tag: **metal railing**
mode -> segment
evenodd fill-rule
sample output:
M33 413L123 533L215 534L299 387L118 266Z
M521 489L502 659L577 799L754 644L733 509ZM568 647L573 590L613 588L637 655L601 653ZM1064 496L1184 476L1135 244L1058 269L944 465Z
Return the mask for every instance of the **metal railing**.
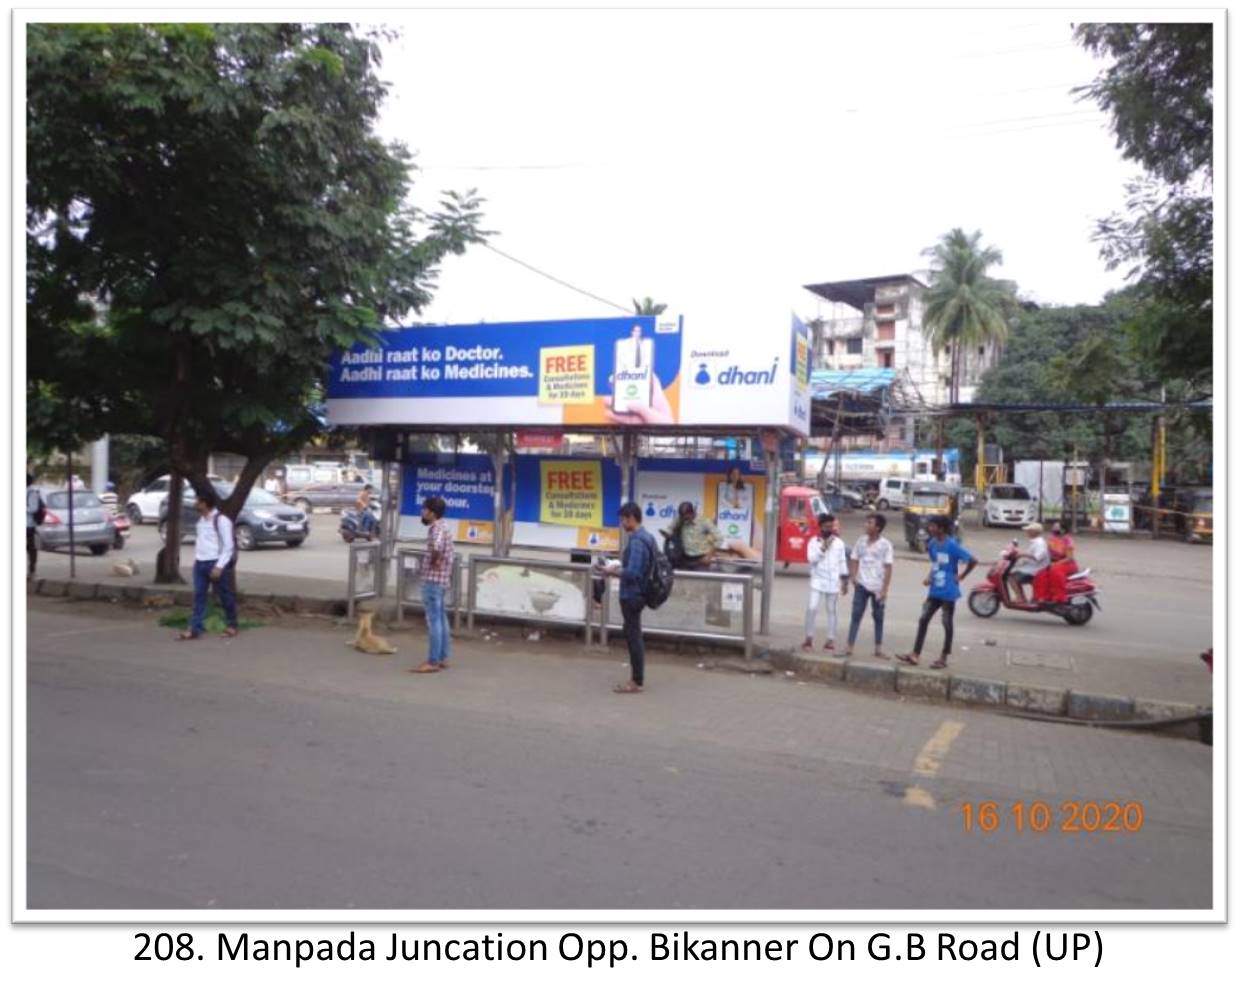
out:
M354 542L349 547L347 586L347 618L353 619L355 603L378 597L382 578L381 547L379 542Z
M754 648L754 612L758 580L753 575L713 572L676 571L671 597L656 610L646 610L642 618L642 631L650 635L675 637L717 643L743 646L745 659L751 660ZM601 641L603 646L608 645L608 633L622 631L623 623L610 621L617 615L618 586L613 578L607 578L601 613Z
M470 561L467 583L467 626L472 631L477 616L525 621L548 627L584 628L586 646L592 642L593 613L592 604L592 567L587 564L565 564L539 560L485 556L473 556Z
M396 553L397 566L396 585L396 621L403 622L406 608L422 608L421 587L425 562L428 552L424 547L400 547ZM450 586L445 599L446 609L452 614L452 627L459 629L463 604L463 592L464 558L457 552L453 561Z

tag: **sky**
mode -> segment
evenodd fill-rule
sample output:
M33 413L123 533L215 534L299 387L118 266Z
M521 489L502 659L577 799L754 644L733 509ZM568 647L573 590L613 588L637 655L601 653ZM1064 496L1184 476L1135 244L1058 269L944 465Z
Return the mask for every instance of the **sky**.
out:
M648 294L686 318L739 328L773 313L831 317L838 309L801 289L804 284L919 270L927 264L921 252L952 227L977 230L1005 255L996 275L1017 281L1021 294L1043 304L1096 303L1123 280L1106 270L1091 235L1095 221L1122 207L1125 183L1140 171L1117 153L1106 116L1069 90L1094 78L1102 65L1072 41L1070 11L490 11L419 11L400 15L403 36L386 47L381 76L391 84L379 131L417 154L416 204L432 208L441 189L479 189L494 247L595 296L579 294L480 246L442 266L439 291L422 320L448 323L609 316Z

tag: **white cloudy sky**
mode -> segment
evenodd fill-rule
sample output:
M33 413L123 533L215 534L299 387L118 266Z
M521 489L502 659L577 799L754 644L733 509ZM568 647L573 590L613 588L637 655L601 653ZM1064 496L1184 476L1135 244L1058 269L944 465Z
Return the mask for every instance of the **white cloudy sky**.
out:
M1099 64L1070 39L1070 11L638 11L421 12L403 15L403 38L388 48L383 74L393 85L381 130L412 147L422 168L416 200L424 205L438 189L477 187L487 199L486 216L496 247L618 305L648 294L693 319L794 309L815 316L818 300L798 288L806 283L907 271L924 266L920 251L952 226L979 230L1006 254L1002 274L1043 303L1097 302L1121 277L1104 269L1090 236L1094 221L1122 204L1124 181L1138 171L1117 154L1103 114L1068 91L1094 77ZM462 322L610 315L614 310L479 248L446 264L429 321Z

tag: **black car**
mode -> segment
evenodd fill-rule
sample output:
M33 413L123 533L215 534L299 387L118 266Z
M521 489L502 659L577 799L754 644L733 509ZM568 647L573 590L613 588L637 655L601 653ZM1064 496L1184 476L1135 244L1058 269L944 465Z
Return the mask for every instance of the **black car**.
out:
M307 515L299 509L285 503L262 489L252 489L235 521L236 544L241 551L251 550L260 545L281 543L291 547L301 546L309 534L309 523ZM182 506L181 519L182 542L193 541L199 516L191 502ZM167 525L167 500L160 507L159 532L161 537L166 539ZM216 491L222 501L231 493L231 487L216 487Z

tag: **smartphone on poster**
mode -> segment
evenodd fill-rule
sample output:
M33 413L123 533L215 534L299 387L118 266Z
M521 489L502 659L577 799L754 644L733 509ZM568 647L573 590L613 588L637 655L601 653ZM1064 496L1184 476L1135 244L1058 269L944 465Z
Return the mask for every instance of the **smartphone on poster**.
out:
M617 414L625 414L631 411L630 405L635 404L651 407L653 399L654 342L644 337L641 327L634 324L630 335L616 341L615 346L611 409Z

